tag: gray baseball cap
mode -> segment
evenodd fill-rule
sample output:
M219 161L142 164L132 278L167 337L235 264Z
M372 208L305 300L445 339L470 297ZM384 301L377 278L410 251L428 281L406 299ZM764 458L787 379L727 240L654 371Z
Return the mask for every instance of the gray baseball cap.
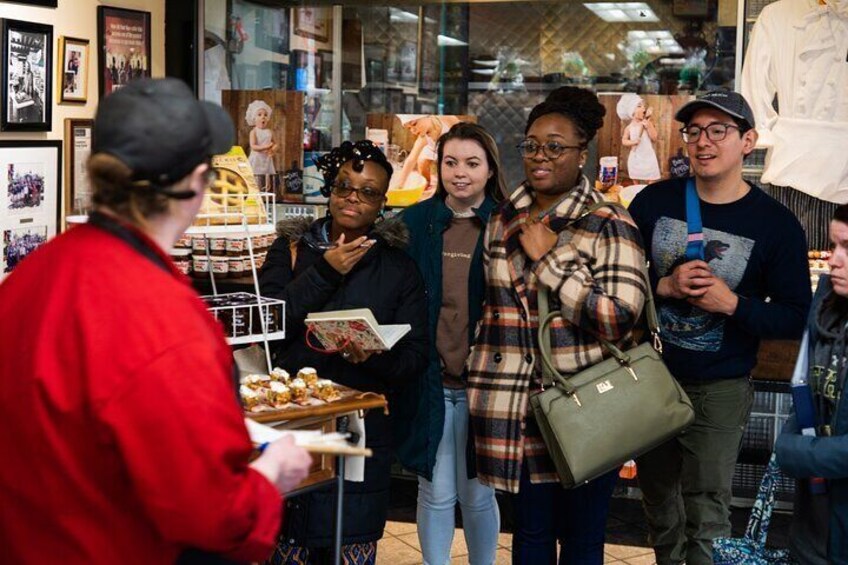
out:
M174 78L136 80L109 95L100 102L95 118L92 133L92 153L105 153L116 157L133 171L133 181L148 181L155 187L168 187L186 176L197 166L217 154L226 153L235 142L235 128L229 115L218 105L198 100L185 82Z
M737 92L729 91L712 91L698 97L682 106L675 115L675 119L685 124L689 122L696 111L705 108L712 108L717 109L745 123L750 128L755 128L755 121L752 109L743 96Z

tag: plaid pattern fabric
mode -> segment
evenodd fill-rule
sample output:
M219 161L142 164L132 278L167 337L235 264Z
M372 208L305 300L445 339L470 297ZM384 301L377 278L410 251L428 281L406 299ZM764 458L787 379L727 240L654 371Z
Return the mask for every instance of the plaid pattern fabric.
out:
M551 325L555 365L562 374L574 373L601 361L605 355L597 336L626 347L632 345L632 330L641 312L645 299L644 256L639 231L624 209L605 207L571 225L587 208L602 197L585 181L565 197L543 221L561 236L556 247L535 264L526 257L519 241L520 228L527 220L533 196L521 185L493 214L486 231L484 254L487 281L486 304L469 364L468 399L476 445L478 478L490 487L517 493L522 463L528 464L532 482L558 482L553 464L529 410L529 396L542 388L537 338L538 318L536 289L540 282L552 288L551 299L558 297L563 318Z

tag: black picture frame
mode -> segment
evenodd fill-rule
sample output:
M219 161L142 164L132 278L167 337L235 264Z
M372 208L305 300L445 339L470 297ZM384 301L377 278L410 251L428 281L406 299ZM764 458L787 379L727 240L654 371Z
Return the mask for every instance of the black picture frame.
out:
M7 0L5 1L28 5L35 6L55 8L58 6L58 0Z
M0 131L50 131L52 127L53 53L53 27L49 25L8 19L2 19L2 88L0 88L0 101L2 108L0 115Z
M150 12L106 6L97 6L98 90L101 99L130 81L151 76L152 53L152 29ZM117 26L129 27L131 30L121 30L122 36L119 40L111 34Z
M59 231L62 214L61 206L63 185L62 170L62 140L0 140L0 167L4 172L4 181L0 189L0 281L9 274L15 265L20 259L20 254L13 255L10 250L15 244L15 239L25 233L39 234L39 246ZM13 201L12 196L15 186L20 184L22 177L26 177L29 184L28 203L21 205L21 200ZM37 180L36 189L31 183Z
M257 48L264 49L275 53L284 54L288 54L290 49L289 34L289 27L290 19L289 10L285 8L262 8L257 6L257 10L262 10L261 14L257 13L255 33L255 44Z

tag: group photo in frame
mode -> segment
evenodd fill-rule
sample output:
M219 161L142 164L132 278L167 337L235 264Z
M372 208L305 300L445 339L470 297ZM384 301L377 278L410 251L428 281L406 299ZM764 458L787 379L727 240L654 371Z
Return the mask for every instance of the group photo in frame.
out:
M52 58L53 28L49 25L6 19L2 19L2 63L3 71L2 94L2 117L0 127L3 131L50 131L52 123Z
M87 162L91 153L93 121L92 119L86 119L66 118L65 123L64 145L65 149L64 217L87 214L90 210L92 205L92 192L87 169Z
M89 40L62 36L59 40L59 52L60 62L57 66L59 70L57 83L60 87L59 102L86 102L88 98L88 81L90 60L89 53Z
M134 80L151 76L151 16L150 12L103 6L98 6L97 11L98 56L99 92L101 98L111 93Z
M0 140L0 167L5 173L3 185L0 189L0 280L10 273L22 260L55 234L61 218L60 201L62 182L62 141L27 140L15 141Z
M313 39L320 42L325 42L329 41L331 13L331 8L327 7L301 7L293 9L293 14L294 34L304 38Z

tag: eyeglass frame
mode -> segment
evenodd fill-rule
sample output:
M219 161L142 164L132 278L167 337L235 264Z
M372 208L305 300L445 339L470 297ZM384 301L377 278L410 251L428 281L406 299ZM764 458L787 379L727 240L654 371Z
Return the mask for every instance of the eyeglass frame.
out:
M536 157L541 149L544 157L550 160L555 160L565 155L566 151L572 149L583 150L586 148L586 144L576 145L565 145L552 141L544 143L538 143L534 141L525 139L515 146L520 155L523 159L531 159ZM558 145L562 148L562 152L556 156L551 156L546 149L552 144ZM524 148L527 144L533 144L537 145L536 150L529 154L528 154Z
M363 203L372 204L378 204L387 199L386 192L380 192L380 198L372 201L367 197L363 196L362 190L365 189L374 190L375 193L380 191L367 186L363 187L354 187L350 185L345 185L344 187L337 182L331 183L330 193L336 197L344 199L355 193L358 200ZM338 193L336 189L346 189L350 191L343 195Z
M744 132L741 126L737 124L722 122L711 122L705 126L701 126L690 124L683 126L678 130L685 144L692 144L697 143L705 132L708 140L715 143L726 139L729 128L734 128L740 131L740 134ZM708 132L708 128L716 125L725 126L724 134L719 139L714 139ZM687 130L691 128L698 128L698 133L696 137L690 141L686 139L689 135Z

